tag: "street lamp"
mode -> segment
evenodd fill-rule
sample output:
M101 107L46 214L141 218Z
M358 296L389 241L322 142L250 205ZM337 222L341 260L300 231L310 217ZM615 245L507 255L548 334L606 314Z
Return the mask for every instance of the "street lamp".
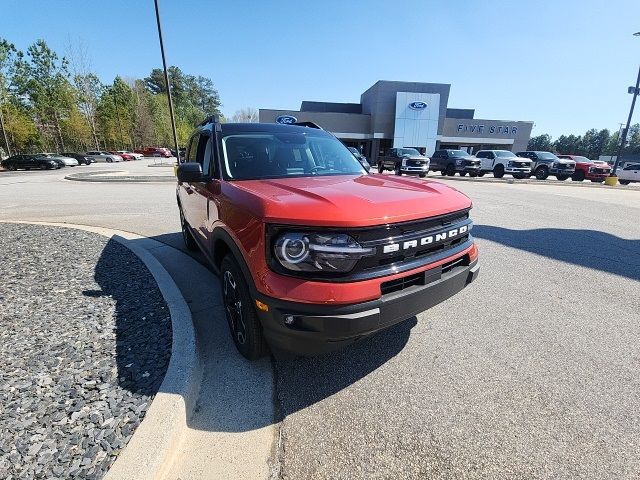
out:
M157 24L160 46L163 64L164 76L166 84L167 92L170 114L172 130L176 152L177 159L177 163L180 163L180 157L174 113L174 112L169 80L164 49L161 25L159 9L158 0L154 0Z
M637 97L640 92L640 67L639 69L635 87L629 87L628 92L633 94L632 101L626 126L622 133L622 137L619 145L615 163L609 177L604 181L608 185L615 186L617 183L617 178L616 173L623 147L624 147L632 118ZM633 35L640 38L640 31L633 34Z

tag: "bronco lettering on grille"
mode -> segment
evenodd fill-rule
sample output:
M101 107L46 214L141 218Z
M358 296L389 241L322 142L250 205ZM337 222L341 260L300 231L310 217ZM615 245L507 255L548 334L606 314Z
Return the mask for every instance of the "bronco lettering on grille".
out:
M468 232L468 226L466 225L457 228L444 231L417 239L410 240L402 242L402 244L398 243L394 243L383 246L383 253L392 253L397 252L400 250L407 250L417 248L419 244L420 246L436 244L446 241L465 234Z

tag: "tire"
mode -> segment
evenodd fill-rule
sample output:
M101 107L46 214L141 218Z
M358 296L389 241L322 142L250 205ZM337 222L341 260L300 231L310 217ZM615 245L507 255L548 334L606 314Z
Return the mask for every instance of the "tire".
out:
M428 175L425 173L420 173L419 176L420 178L424 178Z
M111 158L107 158L106 161L106 163L113 163L113 159Z
M572 181L583 181L585 178L585 174L583 171L579 170L578 170L574 172L574 173L571 177Z
M547 167L538 167L535 171L535 175L536 179L541 180L546 180L549 174Z
M476 172L469 172L469 176L473 178L475 178L479 176L480 175Z
M493 170L493 174L494 178L503 178L504 176L504 165L500 164L499 164L495 166Z
M513 178L518 179L523 179L527 178L527 174L521 174L515 173L517 174L513 174Z
M14 165L11 165L7 167L8 169L8 170L12 171L16 171L17 169L18 168Z
M479 172L478 175L478 177L483 177L485 174L485 172Z
M230 333L236 347L242 356L250 360L254 360L263 356L269 351L262 330L260 321L256 313L246 280L232 254L227 254L222 261L220 269L220 279L222 286L223 303Z
M451 177L455 175L455 168L454 164L450 163L451 164L448 164L445 170L444 174L448 175L446 176L451 176Z
M378 173L382 173L384 172L384 168L383 163L379 163L378 166Z
M619 180L619 183L622 185L629 185L631 182L628 180Z
M395 173L397 176L401 176L402 175L401 166L399 165L398 164L395 168Z
M198 246L195 240L191 231L191 228L185 218L181 207L179 207L181 227L183 240L185 246L188 251L198 251Z
M46 164L42 164L40 167L41 170L45 170L49 168L50 167Z
M462 177L466 176L467 172L461 172L458 174Z
M567 175L556 175L556 179L560 181L564 181L568 179L570 177Z

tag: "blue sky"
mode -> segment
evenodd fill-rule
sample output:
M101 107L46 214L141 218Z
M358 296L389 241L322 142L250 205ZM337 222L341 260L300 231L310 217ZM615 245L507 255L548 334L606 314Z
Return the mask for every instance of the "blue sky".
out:
M631 35L640 30L640 0L618 0L613 2L560 0L513 1L349 0L334 1L160 0L167 59L187 73L211 77L218 88L226 116L243 107L298 109L302 100L358 102L360 94L378 79L452 83L449 107L476 108L476 118L535 121L534 134L582 133L591 127L616 129L626 119L631 98L626 92L628 86L634 84L640 60L640 38ZM116 76L143 77L161 64L152 0L56 1L0 0L0 35L23 49L40 37L61 53L69 40L85 44L95 71L106 84Z

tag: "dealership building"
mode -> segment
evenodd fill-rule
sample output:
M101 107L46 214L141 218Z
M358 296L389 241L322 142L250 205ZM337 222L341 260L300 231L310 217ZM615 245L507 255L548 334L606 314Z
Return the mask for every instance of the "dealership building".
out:
M357 147L375 164L380 154L393 147L416 147L428 156L440 148L461 148L473 154L481 149L504 149L514 151L526 150L534 122L528 121L477 119L473 109L447 108L451 84L390 81L378 81L360 96L360 103L340 103L303 101L299 110L259 109L259 122L274 123L313 122L340 138L346 145Z

